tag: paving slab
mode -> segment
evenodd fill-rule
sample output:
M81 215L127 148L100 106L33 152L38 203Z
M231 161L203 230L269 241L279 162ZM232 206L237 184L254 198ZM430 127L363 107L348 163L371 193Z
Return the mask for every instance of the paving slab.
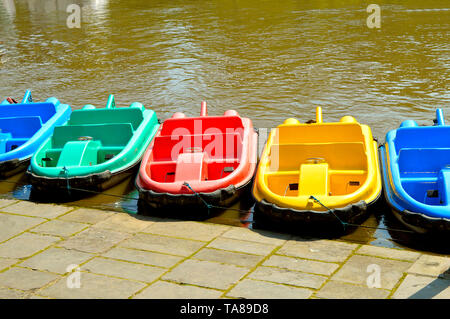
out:
M386 290L375 288L371 288L360 286L355 285L348 283L339 282L333 281L329 281L317 292L315 296L320 298L329 299L383 299L387 298L390 292Z
M19 262L19 259L5 258L0 258L0 271L1 271Z
M97 223L106 219L114 214L119 214L116 212L110 211L106 211L94 209L83 208L79 208L71 212L60 217L59 219L64 220L84 223L93 224Z
M116 259L134 262L149 265L168 268L172 267L183 259L183 257L175 256L164 254L147 251L125 248L120 247L116 247L103 254L103 256Z
M292 236L288 234L284 234L278 233L262 230L256 230L240 227L234 227L223 233L222 237L241 240L258 242L260 243L276 245L281 245L286 242L286 240L291 238Z
M316 275L294 271L286 269L280 269L272 267L259 267L247 277L253 279L291 285L294 286L317 289L325 282L327 278L323 276Z
M308 289L296 287L289 286L273 283L267 282L248 279L244 279L244 280L240 282L228 292L227 296L229 297L251 299L308 299L312 295L313 291Z
M52 219L64 214L73 209L72 207L63 206L59 205L36 203L31 202L27 201L20 201L17 203L0 209L4 212L37 217Z
M252 254L265 256L272 252L277 246L269 244L265 244L256 242L245 241L219 237L212 241L208 246L208 247L225 250Z
M28 257L42 250L59 241L60 239L56 237L51 236L47 236L29 233L24 233L1 244L0 245L0 257L11 258L23 258Z
M169 254L183 256L187 257L195 252L205 245L204 242L161 236L149 234L138 234L124 242L120 245L121 247L138 249Z
M169 236L202 241L209 241L220 235L227 230L231 228L230 226L212 224L208 223L204 223L189 221L166 221L162 222L158 222L151 225L141 232L146 233L150 233L152 234Z
M124 261L112 260L98 257L93 259L81 267L81 271L87 271L93 273L101 274L127 279L145 282L149 283L155 280L160 276L166 271L165 269L134 263Z
M221 250L209 248L204 248L194 255L192 258L203 260L212 261L223 263L230 264L247 267L254 267L265 257L261 256L253 255L235 252Z
M328 276L332 274L339 266L339 264L316 261L297 258L293 257L289 257L276 255L272 255L262 264L265 266L271 266L293 270L298 271Z
M245 268L232 265L226 265L214 262L195 260L186 260L168 273L164 275L162 279L188 284L196 285L200 286L225 290L232 284L241 279L249 270Z
M54 284L39 291L39 295L46 297L69 299L121 299L128 298L146 286L146 284L128 280L120 279L88 273L80 272L80 280L81 284L80 288L69 288L67 284L68 278L65 277L61 279Z
M395 292L391 298L398 299L450 299L450 280L443 279L439 278L434 278L425 276L411 275L407 275L401 284Z
M120 242L130 237L129 234L108 230L96 228L91 227L74 236L69 238L61 243L60 246L69 249L74 249L80 251L92 253L102 253L109 249Z
M356 252L356 254L368 255L378 257L393 259L405 261L409 261L413 262L419 258L421 254L416 252L400 249L389 248L374 246L366 245L361 246Z
M88 224L79 223L66 221L55 219L56 220L51 220L38 226L34 228L30 231L38 233L51 235L63 237L67 237L72 235L80 231L89 226Z
M450 257L440 256L426 255L422 255L407 271L408 273L415 274L430 276L435 277L440 276L445 278L450 279Z
M37 254L21 263L20 266L25 267L47 271L60 274L64 274L72 269L76 265L82 264L94 256L93 254L62 248L57 248L53 247L46 250Z
M348 258L348 257L358 245L328 240L305 240L298 239L287 241L277 252L277 254L290 256L316 260L330 262L341 262Z
M101 221L93 226L99 228L112 230L121 232L134 233L141 231L153 223L153 221L143 219L138 216L125 213L117 213L113 214L106 219Z
M395 287L395 286L402 277L404 272L410 267L411 263L407 262L385 259L375 257L358 255L354 255L344 264L332 278L334 280L368 286L379 285L375 288L389 289L389 290Z
M0 299L22 299L26 298L28 294L26 292L9 288L4 287L0 287Z
M52 274L35 270L25 269L26 268L13 267L4 272L0 273L0 286L23 290L38 289L59 278L57 275Z
M28 229L33 227L47 220L40 218L29 217L0 213L0 242L4 241L10 238L23 232Z
M4 199L0 199L0 209L6 206L19 202L18 200Z
M153 284L135 296L133 299L215 299L220 297L224 293L220 291L188 285L182 285L164 281L158 281Z

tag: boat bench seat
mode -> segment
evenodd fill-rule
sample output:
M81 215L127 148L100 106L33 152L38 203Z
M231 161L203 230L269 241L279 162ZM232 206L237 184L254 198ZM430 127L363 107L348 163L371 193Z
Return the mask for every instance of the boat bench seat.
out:
M450 148L403 148L399 150L398 159L398 163L401 177L415 178L414 177L420 178L428 176L436 176L439 171L447 166L450 166Z
M180 154L189 149L200 148L207 153L209 159L232 159L239 158L242 150L242 139L239 133L217 133L219 134L195 135L182 135L176 138L171 136L157 136L154 140L154 150L158 150L153 153L154 160L176 160L179 155Z
M6 133L6 132L11 133L12 137L17 138L28 138L33 136L38 130L42 128L42 122L41 117L37 116L23 116L21 117L16 117L0 118L0 126L1 132Z
M208 130L219 130L224 134L232 130L236 133L243 135L244 128L242 120L239 116L229 116L225 117L219 116L209 116L207 117L203 117L197 118L193 120L193 118L183 118L167 119L164 123L161 133L162 136L170 136L179 131L186 130L184 131L188 133L182 133L187 135L208 133Z
M429 126L427 127L411 127L401 128L397 130L394 142L396 150L399 150L407 148L420 148L424 146L428 148L450 148L450 139L447 137L450 136L450 127L446 126Z
M355 123L349 124L318 125L281 125L276 130L278 140L277 143L282 144L309 143L334 143L357 142L364 141L364 136L360 125Z
M308 159L315 158L322 158L329 165L329 169L336 170L367 170L367 156L362 142L346 142L344 143L331 143L311 144L307 143L301 144L273 144L270 151L271 170L283 170L296 171L302 163L306 163Z
M72 112L69 122L69 125L79 125L90 124L103 123L107 124L122 123L130 123L135 131L143 121L143 114L141 109L129 107L129 108L100 109L90 109L76 110Z
M90 140L88 141L71 141L66 143L63 148L60 154L56 165L62 167L67 166L91 166L97 164L97 152L100 147L101 143L98 141Z
M28 116L37 116L41 117L43 123L46 123L52 116L56 114L56 109L53 103L42 102L44 103L22 104L16 104L0 105L0 118L15 117L20 117L25 115Z
M126 146L133 135L132 125L129 123L123 123L115 124L87 125L68 125L55 127L53 136L52 137L52 148L62 148L68 141L77 141L80 137L87 136L92 137L93 140L100 140L103 146Z
M328 165L327 163L320 163L318 164L301 164L300 168L299 185L298 195L327 195L329 186Z
M174 180L178 182L189 181L199 181L208 179L208 170L206 161L207 155L203 152L195 152L191 153L183 153L179 155L176 163L176 167Z

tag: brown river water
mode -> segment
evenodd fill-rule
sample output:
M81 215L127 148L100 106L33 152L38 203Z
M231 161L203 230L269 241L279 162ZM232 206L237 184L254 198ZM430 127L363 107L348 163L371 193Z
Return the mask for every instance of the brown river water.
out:
M109 94L114 94L118 105L126 106L137 100L155 111L162 121L178 110L190 116L199 114L201 100L207 100L209 114L221 114L228 109L235 109L243 116L251 118L255 127L261 128L260 147L264 144L264 130L279 125L290 116L304 122L314 117L315 106L322 106L325 121L337 121L344 115L353 115L359 122L368 124L381 143L388 130L396 128L403 120L414 119L420 124L431 124L436 107L443 107L445 113L450 111L450 1L444 0L375 1L381 8L381 28L369 28L366 22L368 2L352 0L240 0L184 1L98 0L0 0L0 100L9 95L18 99L30 88L35 100L40 101L53 96L77 109L88 103L101 107L105 105ZM404 227L394 220L387 209L382 209L367 219L364 225L341 239L389 247L404 247L440 252L446 247L408 233ZM131 178L102 194L87 196L68 204L137 213L137 193ZM0 183L1 197L29 199L31 189L22 173ZM253 227L251 210L247 213L227 209L208 221L246 227ZM80 10L80 28L68 28L67 20L73 11L66 12L70 4L76 4ZM249 208L241 202L233 208Z

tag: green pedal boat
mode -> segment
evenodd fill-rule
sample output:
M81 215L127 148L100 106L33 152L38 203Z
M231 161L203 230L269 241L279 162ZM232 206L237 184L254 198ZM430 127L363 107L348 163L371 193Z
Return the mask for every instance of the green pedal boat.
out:
M68 122L64 125L55 127L53 135L40 146L32 158L28 173L33 189L39 191L46 191L56 189L102 191L118 183L134 173L134 169L137 169L144 153L159 128L158 120L154 111L145 108L141 103L135 102L128 107L115 108L114 96L110 94L106 108L97 109L92 105L86 105L80 110L73 111Z

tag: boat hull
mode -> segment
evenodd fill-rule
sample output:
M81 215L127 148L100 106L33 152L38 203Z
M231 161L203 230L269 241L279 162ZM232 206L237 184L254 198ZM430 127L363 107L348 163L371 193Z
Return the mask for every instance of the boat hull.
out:
M103 191L113 186L134 174L140 163L145 150L153 138L159 126L155 113L136 102L127 107L115 108L114 96L110 95L106 108L98 109L91 105L86 105L83 109L74 111L66 125L55 128L54 134L43 144L32 158L28 174L33 188L40 192L44 192L48 189L65 191L69 189L83 191Z
M139 191L141 202L146 203L148 208L156 210L186 207L195 208L190 211L190 216L195 211L203 212L214 206L225 208L235 202L245 191L250 189L257 164L257 133L254 129L251 120L247 118L241 118L235 111L229 110L222 116L208 117L204 111L200 117L187 118L182 113L175 113L173 117L165 121L144 155L139 173L136 179L136 187ZM179 130L183 130L182 139L179 138Z
M272 222L283 223L287 227L294 227L305 230L316 228L322 229L326 227L343 230L347 224L361 223L369 215L368 206L374 206L381 196L382 186L378 155L378 145L367 125L360 124L352 117L343 117L340 122L322 123L321 108L317 108L316 124L301 124L298 120L288 119L275 130L271 132L262 155L256 176L252 194L256 202L255 217L259 216Z
M71 106L62 103L54 97L48 99L44 102L33 102L30 91L28 89L21 103L15 103L13 99L8 99L0 103L0 135L3 135L0 143L2 150L0 153L0 177L3 178L9 177L19 173L27 168L33 155L39 148L42 143L52 134L55 127L66 123L71 114Z
M396 201L394 196L395 192L388 175L389 169L386 153L386 143L379 148L380 163L382 171L383 191L385 199L394 217L404 225L417 233L426 234L449 232L450 230L450 220L443 218L434 218L422 213L402 208Z

